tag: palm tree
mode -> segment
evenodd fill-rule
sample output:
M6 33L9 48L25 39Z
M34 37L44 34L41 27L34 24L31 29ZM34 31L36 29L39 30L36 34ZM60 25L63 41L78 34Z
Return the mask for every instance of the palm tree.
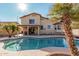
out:
M62 4L54 4L53 8L51 8L50 13L51 19L53 15L55 17L56 17L60 19L61 19L61 23L66 37L66 41L68 42L68 47L71 54L72 55L76 56L77 54L78 56L78 51L75 45L74 40L73 33L72 35L71 22L74 21L78 21L79 17L79 5L78 4L64 3ZM72 20L73 21L71 21L71 20Z
M10 38L16 30L17 31L18 31L18 27L14 25L6 25L2 27L4 28L2 29L6 30L9 35Z

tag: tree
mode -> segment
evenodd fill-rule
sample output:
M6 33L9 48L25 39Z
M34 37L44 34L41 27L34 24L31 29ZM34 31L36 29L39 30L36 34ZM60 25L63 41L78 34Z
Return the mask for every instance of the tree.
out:
M66 37L66 41L68 42L68 47L70 51L71 55L75 55L73 56L78 55L78 51L75 45L74 40L73 33L72 35L71 22L74 21L79 21L78 18L79 20L79 5L78 4L64 3L62 4L54 4L54 5L51 9L49 14L51 17L52 19L53 16L58 18L61 19L61 23ZM72 20L73 21L71 21L71 20Z
M2 27L4 28L2 29L6 30L9 35L10 38L16 30L17 31L18 31L18 27L14 25L6 25Z

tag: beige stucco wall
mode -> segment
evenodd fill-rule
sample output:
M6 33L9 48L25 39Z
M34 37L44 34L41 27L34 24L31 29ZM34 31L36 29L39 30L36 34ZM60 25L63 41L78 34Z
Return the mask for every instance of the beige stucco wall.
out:
M21 25L40 25L40 15L31 14L31 15L21 18ZM35 24L29 24L29 19L35 19Z
M53 26L54 27L51 20L43 18L43 20L41 20L41 25L45 26L44 27L44 30L40 30L40 34L51 34L56 30L54 30ZM51 25L52 27L51 29L48 29L48 25Z

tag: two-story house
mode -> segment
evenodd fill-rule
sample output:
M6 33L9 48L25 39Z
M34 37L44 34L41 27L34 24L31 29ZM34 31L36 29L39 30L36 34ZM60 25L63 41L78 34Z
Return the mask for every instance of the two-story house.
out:
M58 27L56 30L55 29L56 27L55 27L55 24L53 24L53 22L49 19L45 17L42 16L43 15L37 14L37 13L33 13L23 16L19 18L21 19L21 24L18 25L21 28L21 31L24 35L30 35L33 34L33 35L36 34L37 35L38 34L39 35L39 34L52 34L53 33L56 32L57 29L59 29L60 30ZM57 26L57 25L56 26Z

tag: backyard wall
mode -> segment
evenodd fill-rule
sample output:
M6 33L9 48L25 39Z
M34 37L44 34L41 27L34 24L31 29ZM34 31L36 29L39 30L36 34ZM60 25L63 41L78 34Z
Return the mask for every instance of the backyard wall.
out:
M79 29L72 29L73 35L78 36L79 36Z

